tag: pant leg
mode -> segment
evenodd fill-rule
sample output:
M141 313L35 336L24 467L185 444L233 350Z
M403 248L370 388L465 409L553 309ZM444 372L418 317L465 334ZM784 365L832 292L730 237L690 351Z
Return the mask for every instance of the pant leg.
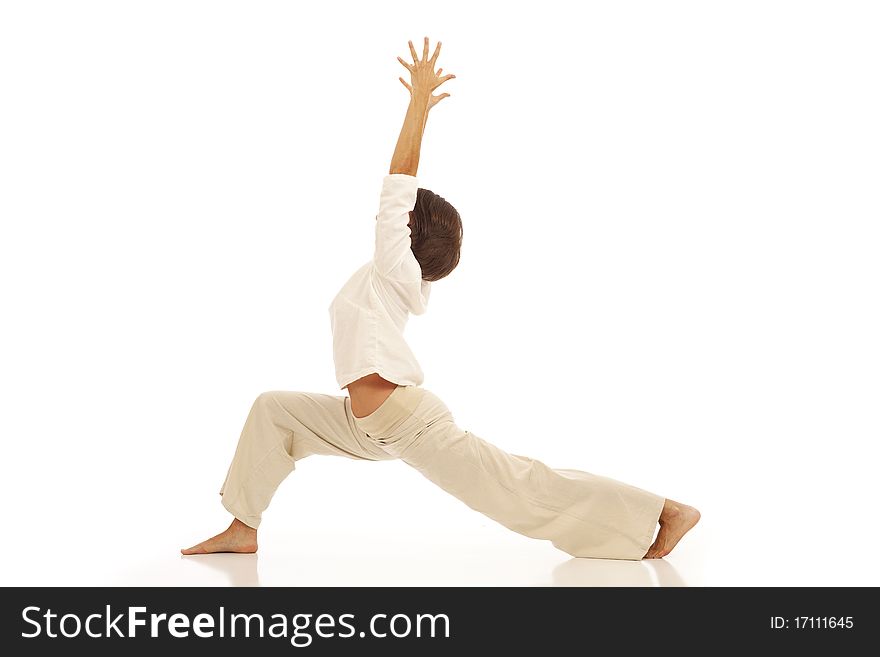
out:
M260 394L253 403L241 433L234 456L220 491L224 507L243 523L255 528L259 526L262 512L267 508L278 486L295 468L295 463L301 459L313 454L336 455L355 459L380 460L393 458L367 439L355 424L348 397L306 392L268 391Z
M514 531L533 538L548 540L556 547L576 557L640 560L650 546L664 502L663 497L612 479L573 469L554 469L540 461L526 456L508 453L474 434L458 427L446 405L430 391L422 389L424 394L410 393L411 416L405 420L390 424L386 418L356 422L384 449L418 470L427 478L469 506Z

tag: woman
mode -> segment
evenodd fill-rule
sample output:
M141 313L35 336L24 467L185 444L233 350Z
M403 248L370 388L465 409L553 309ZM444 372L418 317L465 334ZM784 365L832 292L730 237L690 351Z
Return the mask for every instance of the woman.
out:
M381 194L373 259L358 269L334 298L329 309L337 381L348 397L304 392L271 391L260 394L252 405L221 492L223 505L235 517L227 530L181 553L256 552L257 529L277 487L295 467L298 460L312 454L331 454L366 460L400 459L477 511L526 536L546 540L575 557L626 559L658 558L667 555L700 518L697 509L614 480L572 469L554 469L535 459L507 453L457 425L446 405L435 395L421 386L424 374L402 335L409 315L425 313L432 283L447 276L458 264L463 233L460 215L447 201L429 190L418 188L416 176L423 132L430 109L449 94L433 95L434 90L453 75L434 70L441 42L430 59L427 36L421 60L409 41L413 62L399 61L410 72L410 84L399 78L411 94L408 108Z

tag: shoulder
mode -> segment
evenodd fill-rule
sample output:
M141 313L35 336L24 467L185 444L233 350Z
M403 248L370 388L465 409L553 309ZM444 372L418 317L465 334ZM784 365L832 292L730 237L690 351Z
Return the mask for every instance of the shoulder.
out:
M391 275L384 275L376 268L372 268L372 275L377 285L382 287L389 295L398 300L400 304L413 314L418 315L423 314L426 310L431 291L431 282L421 279L421 271L416 261L414 270L406 265L400 267Z

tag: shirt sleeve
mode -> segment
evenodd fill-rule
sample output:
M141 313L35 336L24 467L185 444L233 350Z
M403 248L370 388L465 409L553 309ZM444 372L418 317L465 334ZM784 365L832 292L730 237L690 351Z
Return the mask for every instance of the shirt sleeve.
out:
M384 176L380 199L379 210L376 216L374 264L381 275L390 276L404 264L411 260L418 265L411 250L411 231L409 227L409 211L415 207L419 182L416 177L406 174L395 173Z

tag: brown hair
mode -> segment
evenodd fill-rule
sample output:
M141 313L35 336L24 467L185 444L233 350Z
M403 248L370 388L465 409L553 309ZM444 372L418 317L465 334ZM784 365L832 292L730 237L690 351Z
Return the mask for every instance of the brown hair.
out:
M427 189L418 188L416 204L410 212L411 248L422 269L422 279L428 281L437 281L449 275L459 263L463 232L462 222L458 211L442 197Z

